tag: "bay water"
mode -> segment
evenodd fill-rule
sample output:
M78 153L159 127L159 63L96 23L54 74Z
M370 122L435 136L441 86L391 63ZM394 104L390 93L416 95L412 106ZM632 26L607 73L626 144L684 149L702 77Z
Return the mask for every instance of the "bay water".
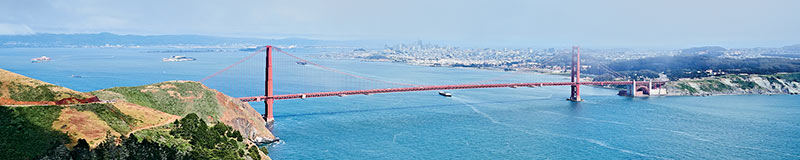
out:
M287 100L276 101L274 112L276 121L274 132L282 141L268 146L272 159L800 159L800 97L793 95L751 95L733 96L633 98L616 96L616 90L582 86L582 96L586 101L576 103L564 100L569 96L569 86L451 90L453 97L443 97L432 91ZM0 68L65 87L84 92L120 86L136 86L171 80L199 80L247 56L248 52L208 52L162 53L151 51L172 50L165 48L0 48ZM289 51L317 63L343 71L379 79L426 85L443 84L457 84L506 76L510 72L454 68L414 66L396 63L347 60L319 59L311 55L325 53L328 49L294 49ZM358 80L339 80L326 75L331 73L310 65L298 65L292 58L275 59L275 94L282 94L384 87L379 85L353 86ZM252 63L245 63L205 82L207 86L234 97L263 95L263 61L257 56ZM525 73L516 73L508 79L495 82L525 82L568 81L566 76ZM170 63L161 62L161 58L176 54L196 57L197 61ZM48 55L54 60L44 63L30 63L30 59ZM264 103L250 103L259 113L264 111Z

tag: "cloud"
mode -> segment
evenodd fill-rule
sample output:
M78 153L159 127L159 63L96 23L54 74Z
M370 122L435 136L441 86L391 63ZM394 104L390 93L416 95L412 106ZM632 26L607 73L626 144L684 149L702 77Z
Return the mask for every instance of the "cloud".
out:
M85 33L108 32L123 34L191 34L272 38L298 37L332 39L376 39L437 41L481 45L555 45L588 44L615 46L648 45L725 45L719 43L760 44L770 43L780 45L800 42L800 19L797 0L763 0L759 1L721 0L663 0L659 1L619 0L596 1L590 0L546 1L512 0L474 0L466 2L461 0L392 0L386 1L364 0L244 0L215 1L173 0L127 0L115 1L93 0L0 0L0 23L24 24L40 33ZM2 34L27 33L24 26L3 27Z
M35 34L35 33L31 28L26 25L22 24L16 24L0 23L0 35L24 35Z

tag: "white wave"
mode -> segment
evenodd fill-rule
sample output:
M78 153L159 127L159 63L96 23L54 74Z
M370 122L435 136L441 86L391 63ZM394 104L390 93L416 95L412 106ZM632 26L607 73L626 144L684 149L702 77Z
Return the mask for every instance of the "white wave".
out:
M553 94L551 93L547 96L526 96L531 98L526 98L529 99L549 99L553 97Z
M617 148L609 145L602 141L601 141L594 139L583 138L575 137L571 137L577 139L581 139L585 141L599 145L604 147L607 148L630 154L638 155L638 156L654 158L661 159L669 159L663 157L650 155L637 152L625 149Z
M564 117L569 117L573 118L578 119L589 121L600 122L605 123L609 123L623 125L630 125L630 124L622 122L605 120L602 120L590 118L578 116L572 116L554 112L548 111L538 111L538 112L547 114L556 115Z
M759 148L755 147L742 146L736 145L728 145L731 147L747 149L762 151L766 152L770 152L774 153L781 154L788 156L795 157L800 157L800 155L798 155L787 153L779 152L774 150L768 149ZM722 144L720 145L724 145L726 144Z
M398 136L403 134L403 132L401 132L393 135L393 139L392 140L393 144L397 144L396 140Z
M703 138L702 138L696 135L681 131L674 130L670 130L655 128L645 127L642 129L652 130L657 131L668 132L689 137L692 139L705 142L711 142L713 141Z

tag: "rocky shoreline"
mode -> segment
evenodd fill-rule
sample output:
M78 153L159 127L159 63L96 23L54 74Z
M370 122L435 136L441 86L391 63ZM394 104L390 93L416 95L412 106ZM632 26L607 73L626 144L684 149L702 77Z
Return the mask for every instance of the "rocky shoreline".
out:
M667 88L667 96L699 96L722 95L759 95L794 94L800 93L800 80L796 79L800 73L780 73L782 74L764 75L729 75L712 77L708 77L696 79L684 79L668 82L665 87Z

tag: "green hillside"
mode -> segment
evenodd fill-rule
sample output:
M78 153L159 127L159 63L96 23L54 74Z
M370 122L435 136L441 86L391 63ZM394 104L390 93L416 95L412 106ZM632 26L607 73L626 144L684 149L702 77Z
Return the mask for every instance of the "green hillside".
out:
M215 97L215 93L197 82L183 81L185 82L174 81L170 82L164 82L148 85L132 87L117 87L90 92L102 99L114 99L123 100L143 106L149 107L170 114L182 116L191 113L195 113L209 121L210 120L219 119L220 115L220 108Z

